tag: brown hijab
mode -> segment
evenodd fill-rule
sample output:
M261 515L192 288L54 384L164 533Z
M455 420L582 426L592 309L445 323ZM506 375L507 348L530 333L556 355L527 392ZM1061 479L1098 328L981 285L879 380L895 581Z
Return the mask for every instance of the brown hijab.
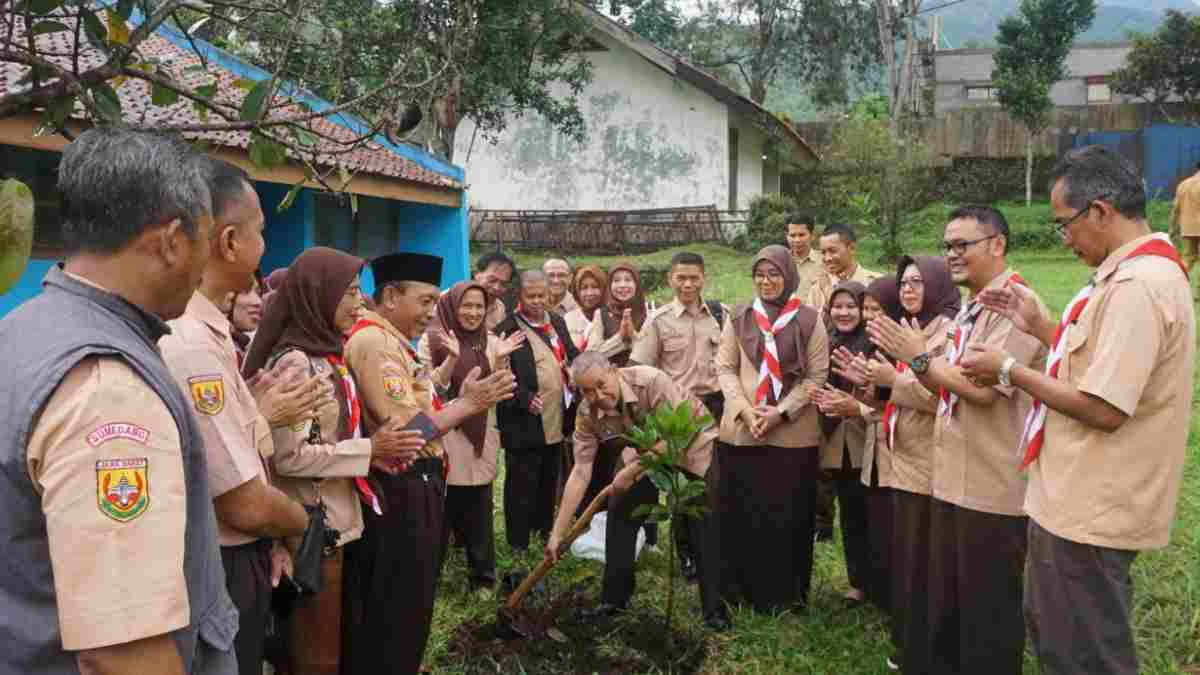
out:
M885 275L874 280L867 286L865 294L878 301L885 315L898 322L902 317L904 312L899 299L899 289L896 275Z
M361 258L331 248L315 247L303 252L291 265L283 285L264 310L264 315L243 367L243 373L250 377L266 365L271 355L292 348L298 349L311 356L342 355L344 337L334 325L336 310L347 288L360 272L365 263Z
M618 331L624 310L630 308L635 331L641 329L646 317L646 302L640 274L630 261L620 261L613 266L608 273L608 283L604 286L605 291L607 314L610 320L604 322L604 338L607 339ZM611 291L611 284L618 271L628 271L633 277L636 289L634 294L627 302L621 302L614 297Z
M962 298L959 289L954 283L945 258L930 256L904 256L898 264L896 278L901 279L909 265L917 265L924 282L924 295L922 308L915 318L923 329L939 315L954 319L961 307Z
M475 367L480 368L480 378L492 374L491 366L487 357L487 346L488 334L483 323L474 331L467 331L459 321L457 313L464 296L470 290L479 290L483 297L485 315L487 309L488 295L486 289L476 281L463 281L454 285L440 297L437 303L437 318L440 328L448 334L452 333L459 342L459 355L451 377L449 398L456 398L461 385L467 374ZM465 420L459 428L471 443L477 457L482 455L486 436L488 413L484 411ZM437 369L449 355L445 349L430 341L432 366Z
M870 355L873 351L873 346L866 334L865 324L862 314L863 299L867 293L866 287L856 281L845 281L838 284L832 292L824 310L824 316L830 335L830 353L841 347L848 349L851 353ZM842 333L836 328L832 319L832 308L834 300L843 294L850 294L859 309L859 321L855 329L848 333ZM826 436L831 434L841 425L842 417L832 417L819 413L819 423ZM830 385L842 391L851 392L855 385L831 370L827 379Z
M580 310L589 321L593 320L596 309L605 306L608 294L608 276L601 267L595 265L583 266L575 273L570 290ZM579 295L578 290L584 278L590 278L597 284L601 291L601 297L598 305L589 311L585 307Z
M783 380L781 396L786 396L795 382L802 378L807 366L807 342L819 318L815 309L802 305L796 315L775 337ZM764 248L756 255L751 266L751 273L764 261L774 266L784 275L784 286L779 298L762 301L769 321L773 323L798 287L799 277L789 249L781 245L772 245ZM762 334L755 320L752 304L739 308L734 317L735 333L744 352L750 359L756 371L761 367L764 345ZM768 396L769 401L773 396L773 390Z

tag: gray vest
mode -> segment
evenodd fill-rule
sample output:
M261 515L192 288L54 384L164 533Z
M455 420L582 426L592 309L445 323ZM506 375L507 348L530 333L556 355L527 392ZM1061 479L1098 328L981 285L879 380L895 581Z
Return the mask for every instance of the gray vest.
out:
M201 649L198 638L221 651L228 651L237 629L237 613L227 594L201 436L187 400L165 366L155 342L169 330L165 323L118 297L73 280L56 267L45 276L44 291L0 321L0 429L0 521L0 675L79 673L74 654L63 651L45 521L39 496L29 481L26 449L34 421L67 372L87 356L118 355L163 399L179 427L187 500L184 570L191 613L190 625L172 634L188 673L210 659L195 657ZM137 561L129 560L127 573L137 575Z

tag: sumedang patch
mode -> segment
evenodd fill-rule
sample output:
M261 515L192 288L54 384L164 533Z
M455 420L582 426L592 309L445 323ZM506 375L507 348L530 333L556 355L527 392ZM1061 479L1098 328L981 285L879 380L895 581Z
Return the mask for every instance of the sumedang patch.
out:
M223 378L220 374L195 376L188 379L189 386L196 410L201 413L212 416L218 414L223 410L225 401Z

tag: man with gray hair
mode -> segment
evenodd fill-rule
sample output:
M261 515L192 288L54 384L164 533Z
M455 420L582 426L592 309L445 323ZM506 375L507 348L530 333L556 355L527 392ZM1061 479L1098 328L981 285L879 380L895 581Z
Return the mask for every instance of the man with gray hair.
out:
M232 675L238 671L231 647L239 619L226 591L202 438L190 402L165 366L155 343L170 330L165 321L181 316L197 288L209 256L212 225L209 161L186 144L156 134L100 127L84 132L64 150L59 170L66 262L49 270L42 293L0 320L1 367L7 376L0 388L0 424L8 431L0 442L0 472L9 488L0 492L0 538L6 551L0 562L0 635L7 636L0 657L0 673L72 674L81 672Z
M586 611L589 617L600 618L627 609L635 589L636 535L646 518L633 515L639 506L657 503L659 494L638 460L638 453L622 437L664 402L674 407L687 400L696 416L708 415L706 407L696 397L679 387L666 373L649 366L614 367L603 353L591 350L576 357L571 373L582 398L574 434L574 463L545 552L556 560L562 553L562 539L577 511L610 483L614 490L607 503L608 518L605 534L605 568L599 606ZM709 517L681 520L676 526L689 527L700 573L700 590L704 617L710 628L727 629L728 619L717 589L715 544L705 531ZM683 468L693 479L713 481L710 468L718 426L710 423L684 452Z

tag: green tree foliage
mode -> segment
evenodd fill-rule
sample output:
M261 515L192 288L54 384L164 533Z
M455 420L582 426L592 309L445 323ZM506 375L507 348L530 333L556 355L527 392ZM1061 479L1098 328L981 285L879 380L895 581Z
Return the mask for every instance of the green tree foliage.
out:
M1200 16L1190 16L1174 10L1168 10L1166 19L1153 34L1133 36L1134 47L1126 57L1124 65L1113 73L1110 80L1110 86L1113 92L1138 98L1158 107L1168 120L1194 123L1200 121L1200 71L1196 67L1200 60ZM1164 105L1170 97L1175 97L1183 109L1183 115L1176 114Z
M14 179L0 180L0 294L7 292L21 276L25 269L32 250L35 206L33 195L28 186Z
M1095 0L1022 0L1018 13L1001 21L996 38L999 47L995 53L992 80L998 90L998 100L1002 107L1027 129L1026 197L1027 205L1032 199L1033 148L1037 137L1048 125L1053 105L1050 95L1051 85L1067 77L1066 58L1077 35L1089 27L1095 16Z
M662 522L679 518L703 516L704 508L696 503L706 493L705 481L692 478L683 470L686 450L699 433L713 424L713 418L709 414L696 415L690 398L673 407L665 402L633 427L625 437L639 452L639 461L650 481L657 487L664 499L660 503L643 505L634 510L634 517L643 517L652 522ZM672 640L675 575L675 537L669 537L668 586L665 612L668 640Z

